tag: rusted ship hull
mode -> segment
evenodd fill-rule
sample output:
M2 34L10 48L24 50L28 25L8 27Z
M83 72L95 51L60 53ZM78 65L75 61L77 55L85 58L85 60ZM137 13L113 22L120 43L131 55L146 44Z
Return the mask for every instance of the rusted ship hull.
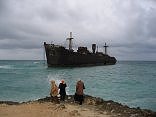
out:
M116 61L115 57L111 57L108 55L100 53L101 54L97 53L83 53L71 51L61 46L57 46L53 44L48 44L44 43L44 45L46 53L47 63L49 67L58 66L86 66L103 65L113 65L117 62Z

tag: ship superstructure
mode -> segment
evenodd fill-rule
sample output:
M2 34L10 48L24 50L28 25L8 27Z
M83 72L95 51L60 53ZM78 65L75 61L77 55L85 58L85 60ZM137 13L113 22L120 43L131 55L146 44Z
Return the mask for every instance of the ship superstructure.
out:
M78 47L77 51L75 53L74 50L72 48L72 42L73 38L72 36L72 32L70 32L70 37L66 39L69 40L69 47L68 49L60 45L50 44L46 44L48 43L44 42L44 45L46 53L47 63L49 67L56 66L82 66L99 65L111 65L115 64L117 60L116 59L115 57L110 57L107 53L107 47L108 47L105 42L104 49L105 47L105 53L100 52L96 51L97 47L96 44L92 44L92 52L91 52L86 48L88 47Z

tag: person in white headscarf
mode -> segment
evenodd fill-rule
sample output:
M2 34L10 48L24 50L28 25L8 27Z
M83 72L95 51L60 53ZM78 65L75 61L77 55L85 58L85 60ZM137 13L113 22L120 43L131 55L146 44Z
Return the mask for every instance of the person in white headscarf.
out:
M57 85L56 85L54 80L51 80L51 88L50 95L52 99L56 102L58 102L58 98L57 97L58 93L58 89Z

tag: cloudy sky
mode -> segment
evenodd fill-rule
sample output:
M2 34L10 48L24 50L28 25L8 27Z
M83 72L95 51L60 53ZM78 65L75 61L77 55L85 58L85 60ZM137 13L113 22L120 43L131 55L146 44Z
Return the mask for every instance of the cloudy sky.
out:
M119 60L156 60L156 0L0 0L0 60L11 59L43 59L44 55L43 42L51 43L51 42L59 44L66 45L65 39L69 36L69 32L72 31L73 33L74 41L73 43L74 47L81 46L86 46L89 48L92 43L97 43L101 51L103 51L102 47L106 41L109 46L108 51L111 56L115 56Z

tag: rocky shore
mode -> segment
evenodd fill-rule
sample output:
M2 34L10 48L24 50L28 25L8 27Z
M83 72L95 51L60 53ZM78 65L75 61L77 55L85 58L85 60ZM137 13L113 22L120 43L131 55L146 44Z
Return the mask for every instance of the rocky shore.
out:
M111 100L110 101L106 101L100 98L94 97L87 95L85 97L84 104L81 106L85 106L82 108L89 109L97 112L93 114L97 115L95 116L98 117L156 117L156 112L150 111L152 110L145 109L135 108L131 108L125 105L123 105L119 103L115 102ZM49 97L47 97L33 101L24 102L20 103L18 102L4 101L0 101L0 105L16 105L29 104L34 103L41 104L58 103L53 100L53 99ZM72 95L68 95L66 99L65 103L57 104L57 108L61 109L62 110L66 108L67 105L68 107L74 105L75 108L79 107L81 105L75 105L74 98L74 96ZM75 110L72 111L67 115L68 117L70 113L70 116L81 116L83 117L83 115L75 109ZM0 110L0 116L1 114L1 108ZM57 116L59 117L59 113ZM86 117L85 115L84 113L84 117ZM67 111L66 109L65 114ZM91 112L93 111L88 111Z

